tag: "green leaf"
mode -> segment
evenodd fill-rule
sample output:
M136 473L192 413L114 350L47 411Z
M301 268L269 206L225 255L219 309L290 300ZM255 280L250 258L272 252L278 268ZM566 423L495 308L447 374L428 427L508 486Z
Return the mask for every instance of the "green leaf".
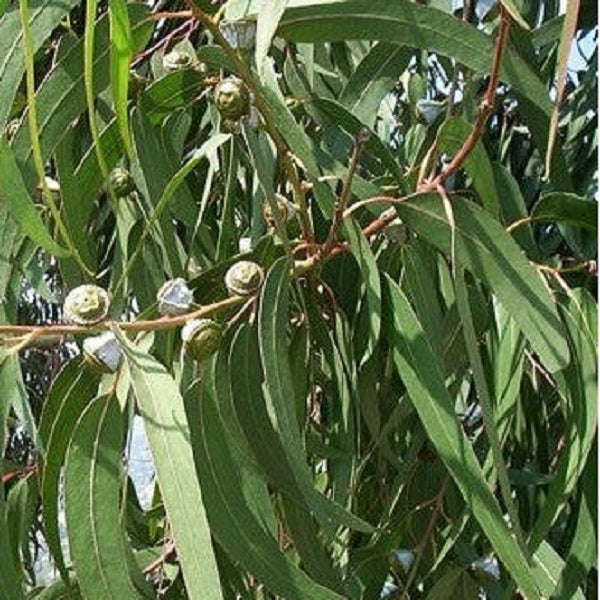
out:
M531 599L540 598L540 594L531 572L503 517L499 507L487 484L472 448L454 411L454 404L446 388L439 362L427 340L423 329L406 298L396 283L388 278L384 289L386 293L384 305L384 326L397 369L431 442L446 466L494 549L526 596Z
M0 600L21 600L24 596L14 563L11 559L11 551L8 536L9 528L7 520L7 514L5 506L5 494L4 487L0 479L0 553L3 558L0 562ZM0 423L0 426L4 427L4 423Z
M480 207L455 195L452 199L455 223L456 261L485 282L515 320L548 369L553 372L565 366L569 360L569 352L565 337L564 327L560 321L555 304L542 278L528 262L520 249L499 223ZM438 196L429 194L401 203L397 209L400 217L422 237L441 251L450 254L451 230L442 201Z
M44 406L40 421L39 434L44 446L44 451L40 466L41 478L42 513L46 540L51 554L63 580L67 581L68 577L61 546L58 522L58 509L59 483L61 470L69 442L79 416L96 393L99 379L97 373L84 365L80 358L69 361L55 379Z
M178 108L189 106L198 96L202 89L202 82L204 77L200 72L190 69L185 69L170 73L154 82L145 89L141 95L139 101L140 110L146 117L151 125L157 125L167 116Z
M291 281L291 266L287 257L283 257L274 263L268 274L261 293L259 319L259 336L260 352L265 378L269 415L282 443L283 449L292 470L293 476L307 503L314 512L317 519L331 528L343 525L360 531L371 532L372 528L369 524L348 512L340 505L327 499L315 489L304 458L305 453L303 441L296 415L294 404L289 401L295 397L291 369L288 357L287 329L290 285Z
M270 45L277 29L279 22L287 4L287 0L263 0L257 18L257 25L255 51L255 63L259 74L262 78L263 68L263 64L267 57Z
M494 173L491 162L480 139L468 155L462 166L471 178L475 189L483 205L492 216L499 218L501 210L501 203L495 182ZM444 122L438 133L439 151L454 155L471 132L472 126L461 118L455 117Z
M130 373L131 381L139 410L144 422L156 470L158 482L171 528L189 597L193 600L222 600L221 587L201 491L195 470L190 438L190 431L181 396L176 383L161 364L128 341L123 335L116 331L124 349Z
M286 9L277 34L294 42L328 42L363 39L392 42L422 49L450 57L479 73L490 72L493 50L492 39L468 24L434 8L404 0L352 0L345 2ZM500 75L503 80L512 85L549 115L550 103L546 89L535 73L510 46L503 57Z
M516 22L522 27L527 30L530 29L529 25L525 19L523 18L515 0L500 0L500 2L505 9Z
M368 125L373 126L375 121L378 107L385 96L393 87L398 79L398 75L406 69L413 54L412 50L398 44L380 42L375 44L359 64L347 82L339 98L340 102L346 106L349 112Z
M549 174L552 167L552 155L558 129L559 121L559 113L567 81L567 71L571 46L577 30L577 20L579 12L580 0L567 0L562 32L558 49L557 64L556 87L556 94L549 127L548 138L548 143L546 149L545 166L546 174Z
M62 59L54 66L37 92L38 128L43 160L47 160L71 122L84 112L86 107L83 68L83 39L71 46ZM104 17L96 22L94 40L93 84L94 94L98 94L109 85L109 51L110 45L108 19ZM31 150L28 120L23 119L12 143L16 159L23 171L23 176L28 189L32 189L36 182L31 159ZM144 4L128 4L129 15L132 23L132 33L135 50L145 46L154 25L146 19L150 9Z
M317 584L295 566L279 549L275 538L268 534L252 510L254 501L246 487L244 474L232 456L225 431L226 425L219 419L216 406L217 400L207 384L201 387L192 388L188 394L186 404L192 429L193 446L211 525L218 541L232 557L262 581L271 591L291 600L302 600L309 598L324 600L340 600L341 596Z
M531 211L531 221L564 223L593 231L597 231L598 206L596 201L580 197L574 194L564 193L550 193L542 195Z
M109 14L111 47L110 54L111 87L113 102L121 136L128 153L131 154L132 146L129 130L127 105L128 101L129 73L130 63L133 52L133 45L129 17L125 0L109 0Z
M89 598L111 600L115 598L141 598L132 581L127 566L127 541L124 528L121 527L122 515L120 506L121 488L123 480L122 465L123 419L116 396L110 394L94 399L81 415L74 430L68 450L65 469L65 509L70 552L83 595Z
M67 257L70 253L66 249L56 243L46 228L26 188L12 151L3 137L0 141L0 199L8 209L12 217L31 240L52 254L58 257Z
M570 348L573 359L566 369L555 375L561 395L566 401L565 447L560 456L553 481L548 491L547 496L531 536L530 547L535 548L542 541L567 499L573 492L583 469L596 434L597 422L597 338L597 305L590 293L583 289L570 291L570 296L565 299L560 309L567 329Z
M22 40L23 32L20 21L18 5L14 4L12 8L2 15L0 22L2 33L0 37L0 96L0 129L3 129L10 114L14 98L17 92L24 73L25 65L22 50ZM29 4L29 23L32 36L34 53L43 46L54 29L59 25L60 21L73 7L78 5L77 0L31 0Z
M534 556L534 563L537 580L541 582L541 587L542 591L546 597L555 597L554 593L561 574L564 568L564 562L560 556L548 542L543 541ZM572 600L584 600L584 595L578 588L573 595L568 597Z

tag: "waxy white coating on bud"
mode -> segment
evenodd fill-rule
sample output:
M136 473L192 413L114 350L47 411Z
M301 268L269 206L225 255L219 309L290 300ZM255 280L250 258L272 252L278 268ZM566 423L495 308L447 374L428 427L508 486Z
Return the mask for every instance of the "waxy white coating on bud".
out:
M187 285L186 281L182 278L176 278L165 282L161 287L157 293L158 311L161 315L169 315L173 316L183 314L189 310L193 302L193 293Z
M112 373L117 371L122 359L122 351L115 335L111 332L104 332L102 334L84 339L82 346L85 357L93 364L105 372Z

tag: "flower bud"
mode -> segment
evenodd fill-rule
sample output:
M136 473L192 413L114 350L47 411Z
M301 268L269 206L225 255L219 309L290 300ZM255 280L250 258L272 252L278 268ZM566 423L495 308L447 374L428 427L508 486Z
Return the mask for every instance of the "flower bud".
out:
M175 49L163 56L163 68L168 72L172 72L183 69L194 67L194 57L188 52L181 50Z
M110 184L117 197L125 197L135 191L135 183L129 171L121 167L116 167L110 172L109 177Z
M185 353L197 361L202 361L208 358L218 350L222 335L222 326L218 323L209 319L194 319L187 322L181 332L181 336Z
M115 335L111 332L105 332L97 336L85 338L82 345L85 359L101 371L107 373L113 373L117 371L122 359L122 351Z
M91 325L100 322L107 316L109 307L109 298L107 292L99 286L88 284L75 287L66 297L63 307L65 318L70 322L81 325Z
M279 194L275 194L275 201L280 221L284 222L291 218L293 214L293 208L286 198ZM262 205L262 215L268 227L273 228L276 226L276 220L273 214L271 203L267 200L265 200Z
M215 88L214 93L214 98L215 104L221 115L224 119L233 120L237 120L249 113L250 107L250 95L248 90L242 81L234 75L220 81Z
M193 301L193 293L187 285L186 281L182 278L176 278L165 282L161 287L157 293L158 311L161 315L168 315L173 316L183 314L189 310Z
M264 272L261 266L254 262L243 260L237 262L228 269L225 276L225 285L230 294L234 294L244 296L249 296L255 294L262 285L264 278Z

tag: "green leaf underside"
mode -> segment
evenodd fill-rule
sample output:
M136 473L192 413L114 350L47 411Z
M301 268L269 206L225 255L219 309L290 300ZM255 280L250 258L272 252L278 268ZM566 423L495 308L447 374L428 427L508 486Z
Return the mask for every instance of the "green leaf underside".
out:
M192 430L192 436L201 483L212 528L216 537L233 559L238 561L265 583L270 590L292 600L301 600L312 598L323 600L336 600L342 597L317 584L295 566L279 549L274 537L266 532L259 515L252 510L255 499L250 496L251 490L244 486L246 478L233 457L225 431L226 424L219 418L216 404L217 400L207 384L200 389L191 389L186 402Z
M136 599L141 597L133 585L127 567L125 530L121 527L120 488L122 481L121 452L123 420L116 397L112 395L105 395L95 399L80 416L71 440L66 460L65 477L66 518L71 556L75 566L80 587L85 597L101 600L112 600L118 598Z
M459 20L437 9L404 0L352 0L348 2L293 8L285 11L278 30L280 36L295 42L328 42L361 39L400 43L449 56L473 70L482 73L488 72L491 65L493 42L491 38ZM503 58L500 76L505 81L515 87L548 115L551 109L547 91L536 75L514 50L509 47Z
M455 221L456 261L486 283L515 320L547 368L554 373L569 362L569 353L564 330L554 302L541 277L528 262L520 249L499 223L492 218L485 210L470 202L456 196L451 199ZM436 195L426 194L398 205L397 209L400 217L422 237L441 251L450 254L451 230L441 199Z
M221 587L200 488L195 471L188 424L181 395L175 382L160 363L137 348L117 332L124 346L133 388L139 409L144 422L166 511L172 530L177 552L190 598L201 600L222 600Z
M439 363L426 338L423 330L407 299L396 284L389 277L385 289L387 296L385 305L387 312L383 321L392 350L395 364L416 410L431 440L461 491L463 496L497 553L528 598L533 599L540 597L534 578L502 515L498 505L487 484L472 448L462 429L461 424L454 412L453 403L445 386Z

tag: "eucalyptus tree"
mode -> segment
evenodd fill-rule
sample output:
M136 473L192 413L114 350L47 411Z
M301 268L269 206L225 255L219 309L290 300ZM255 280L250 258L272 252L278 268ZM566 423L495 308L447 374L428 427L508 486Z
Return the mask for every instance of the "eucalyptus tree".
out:
M597 63L595 2L584 0L526 2L371 0L246 0L139 3L120 0L1 0L0 5L0 298L0 449L0 598L192 598L372 599L377 598L593 598L596 594L596 401ZM148 499L134 482L132 432L143 424L155 472ZM51 575L39 576L40 557L52 563Z

